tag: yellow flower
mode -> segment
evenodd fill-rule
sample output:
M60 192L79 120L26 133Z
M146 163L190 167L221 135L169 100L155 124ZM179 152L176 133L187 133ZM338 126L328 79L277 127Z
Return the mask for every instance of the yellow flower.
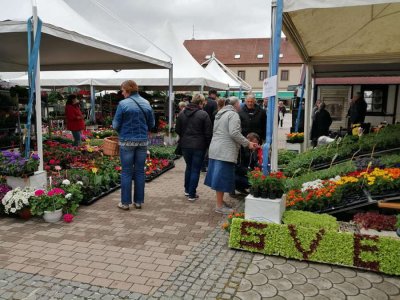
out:
M98 169L99 168L94 167L90 169L92 170L91 171L95 174L97 173Z

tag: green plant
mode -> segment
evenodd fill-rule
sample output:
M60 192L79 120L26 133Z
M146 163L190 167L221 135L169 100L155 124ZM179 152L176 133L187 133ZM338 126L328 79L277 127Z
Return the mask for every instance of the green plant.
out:
M252 252L258 252L267 255L276 255L284 257L317 262L337 264L353 267L357 267L395 275L400 275L400 262L398 258L398 249L400 249L400 239L388 237L381 237L357 234L330 230L323 228L319 229L293 225L266 223L252 221L235 218L232 221L229 243L229 247Z
M30 199L30 206L32 215L36 215L41 216L46 211L51 211L51 212L56 210L63 209L67 203L67 199L65 197L65 191L60 188L54 188L46 192L45 190L36 190L34 195Z
M323 228L327 230L339 231L339 225L335 217L331 216L327 214L317 214L305 211L288 210L284 212L283 219L283 223L289 225L289 224L298 226L302 226L308 228L320 229Z
M281 167L286 165L298 155L296 152L287 150L285 149L280 149L278 152L278 165Z
M400 214L398 215L397 215L396 219L397 217L396 226L398 228L400 228Z
M83 199L83 195L81 190L82 188L82 184L76 184L78 183L73 184L68 180L67 179L62 182L61 187L65 192L65 199L67 200L65 206L64 204L63 210L67 213L74 215L76 215L79 204L82 200Z
M285 188L285 183L284 185L285 177L282 172L278 172L267 174L269 175L264 175L259 168L256 168L252 171L248 172L248 178L250 186L250 193L255 197L267 198L272 199L281 198L284 192Z
M150 146L149 149L151 158L152 157L154 157L162 159L173 159L176 157L175 152L176 146Z

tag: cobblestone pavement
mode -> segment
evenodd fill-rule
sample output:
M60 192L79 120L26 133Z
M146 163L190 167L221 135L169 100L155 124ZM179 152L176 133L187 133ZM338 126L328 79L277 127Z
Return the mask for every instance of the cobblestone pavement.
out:
M119 190L88 207L82 207L73 223L48 224L38 219L28 221L6 218L0 219L0 299L170 299L258 299L271 297L278 299L399 299L400 279L364 271L295 261L232 250L227 247L228 235L219 227L223 218L214 212L214 193L202 184L204 177L202 173L199 189L200 199L194 203L189 203L183 195L183 183L184 161L179 159L176 168L166 173L146 186L146 202L143 210L120 211L116 208L120 195ZM243 202L226 197L235 207L243 207Z

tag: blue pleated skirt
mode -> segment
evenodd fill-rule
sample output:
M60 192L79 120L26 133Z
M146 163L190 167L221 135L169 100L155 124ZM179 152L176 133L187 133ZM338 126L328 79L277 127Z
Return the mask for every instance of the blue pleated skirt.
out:
M231 162L221 161L219 160L209 159L207 174L205 180L204 184L208 186L215 191L231 193L235 191L235 164Z

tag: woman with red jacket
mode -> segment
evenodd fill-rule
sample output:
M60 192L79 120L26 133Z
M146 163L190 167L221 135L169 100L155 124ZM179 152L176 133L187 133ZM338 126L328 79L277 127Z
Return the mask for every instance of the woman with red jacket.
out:
M79 106L79 100L78 100L76 95L69 95L67 99L67 101L65 109L65 113L67 129L71 131L74 139L74 143L73 144L74 146L78 146L80 144L81 140L81 132L85 127L84 118Z

